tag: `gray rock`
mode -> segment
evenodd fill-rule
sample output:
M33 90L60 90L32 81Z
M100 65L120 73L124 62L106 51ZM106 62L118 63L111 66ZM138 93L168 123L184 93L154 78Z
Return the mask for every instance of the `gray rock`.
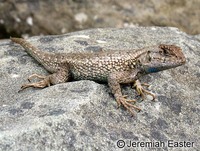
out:
M96 150L121 150L117 145L118 140L122 140L127 143L124 148L134 150L148 150L153 148L146 147L128 147L130 142L164 142L166 146L159 148L154 148L156 150L176 150L177 147L167 147L167 141L172 140L175 142L194 142L193 147L178 147L179 150L198 150L200 138L199 124L200 74L200 44L199 39L184 33L175 28L143 27L138 27L134 28L118 29L111 28L86 30L63 35L51 36L44 36L32 37L27 40L44 51L58 52L87 51L98 51L102 49L106 51L119 49L120 50L140 48L161 43L170 44L176 44L182 48L187 60L185 65L172 69L157 73L151 74L141 78L142 81L151 84L150 90L156 94L157 98L156 102L152 102L148 99L136 104L143 109L140 113L135 113L136 117L131 117L129 113L122 108L117 109L117 105L107 85L108 84L101 84L91 81L76 81L60 84L42 89L38 89L30 88L18 93L19 88L22 84L27 82L25 78L34 73L43 74L48 74L43 67L32 58L18 45L13 43L9 40L0 41L0 94L1 98L0 105L0 150ZM135 91L128 86L123 86L123 94L127 94L130 99L138 98Z

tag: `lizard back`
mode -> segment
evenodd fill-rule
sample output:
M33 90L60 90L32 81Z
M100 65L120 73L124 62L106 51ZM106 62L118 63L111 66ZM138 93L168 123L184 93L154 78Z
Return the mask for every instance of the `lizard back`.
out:
M86 53L79 53L75 54L75 53L66 55L66 61L69 65L70 70L72 77L76 80L86 79L91 80L102 81L106 81L109 74L110 73L112 72L127 71L133 70L136 66L137 61L137 57L146 52L146 50L140 51L142 50L129 50L127 51L108 51L104 52Z

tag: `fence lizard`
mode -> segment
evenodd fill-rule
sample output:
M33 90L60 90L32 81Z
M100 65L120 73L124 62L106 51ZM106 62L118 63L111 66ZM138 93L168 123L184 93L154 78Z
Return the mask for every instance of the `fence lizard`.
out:
M137 92L143 97L147 95L151 95L155 100L155 95L142 87L144 86L148 86L148 84L140 84L139 78L144 75L149 73L156 72L176 67L184 64L186 60L182 52L181 48L174 45L168 45L162 44L144 48L143 49L122 51L110 51L75 53L52 53L41 51L22 38L10 38L12 41L17 43L24 47L27 53L31 55L35 59L47 70L52 74L45 76L40 75L36 74L31 75L28 79L29 81L34 78L40 79L41 81L33 83L23 84L20 90L30 87L44 88L44 87L57 84L66 82L72 80L83 80L83 79L108 82L108 84L117 102L118 106L122 105L132 114L134 114L134 109L139 111L142 110L133 104L137 101L135 100L129 100L125 98L127 97L122 95L120 84L134 83Z

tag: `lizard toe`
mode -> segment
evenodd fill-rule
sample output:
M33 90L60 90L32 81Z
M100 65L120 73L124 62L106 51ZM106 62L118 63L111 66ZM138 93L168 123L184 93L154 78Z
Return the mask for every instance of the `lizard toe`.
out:
M134 114L133 110L134 111L135 110L139 111L142 110L138 107L130 103L133 102L135 103L137 101L133 100L129 100L125 99L122 95L122 97L117 98L117 102L121 102L119 103L123 105L123 108L124 106L126 110L127 109L133 116Z
M153 99L151 100L154 101L155 99L155 94L154 94L151 92L145 89L143 86L149 87L149 84L144 83L142 84L138 81L140 80L136 80L134 86L135 88L136 86L136 90L139 95L142 96L143 101L146 97L146 95L148 95L152 96Z

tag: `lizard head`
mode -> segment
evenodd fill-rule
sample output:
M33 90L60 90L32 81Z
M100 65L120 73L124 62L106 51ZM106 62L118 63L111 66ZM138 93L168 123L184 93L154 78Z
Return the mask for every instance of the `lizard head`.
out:
M143 69L144 67L145 72L149 73L153 72L157 72L159 71L168 69L176 67L184 64L186 61L185 57L180 47L178 47L174 45L166 45L162 44L157 47L158 48L153 47L149 49L146 54L141 63L142 63Z

